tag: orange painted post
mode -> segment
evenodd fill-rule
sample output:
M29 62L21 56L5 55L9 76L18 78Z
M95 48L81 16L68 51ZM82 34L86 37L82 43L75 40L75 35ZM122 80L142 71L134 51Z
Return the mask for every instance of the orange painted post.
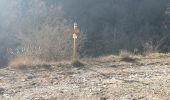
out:
M78 39L78 34L80 31L79 32L78 26L76 22L74 22L74 27L68 30L71 34L72 32L73 38L73 60L76 60L77 53L76 42L77 37Z
M76 39L74 37L73 49L73 58L75 61L76 57Z
M76 45L77 33L78 27L76 22L75 21L74 26L73 39L74 39L73 44L73 59L75 60L76 59L77 51Z

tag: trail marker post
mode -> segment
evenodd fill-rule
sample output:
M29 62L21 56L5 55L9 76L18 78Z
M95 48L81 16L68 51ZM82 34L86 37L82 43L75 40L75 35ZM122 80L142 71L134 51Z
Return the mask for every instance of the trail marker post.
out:
M71 34L72 32L73 38L73 58L75 61L77 53L76 40L77 40L79 31L78 26L76 22L74 22L74 26L73 29L70 30Z

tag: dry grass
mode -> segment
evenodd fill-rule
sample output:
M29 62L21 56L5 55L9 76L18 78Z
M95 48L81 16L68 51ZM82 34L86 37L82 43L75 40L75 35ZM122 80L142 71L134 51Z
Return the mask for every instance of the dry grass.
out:
M82 60L87 63L91 63L100 62L116 62L120 61L120 57L118 56L113 55L109 55L107 56L103 56L95 58L83 58Z
M26 66L24 65L29 66L33 66L38 65L46 63L44 62L43 61L36 58L28 57L16 57L12 59L9 61L9 66L15 67L24 66L22 65Z
M134 63L138 63L136 62L140 59L137 58L131 57L124 57L120 59L122 60L121 61Z
M154 59L155 58L165 58L170 57L170 53L148 53L150 54L146 54L145 57L148 58Z
M140 55L133 55L128 53L122 52L119 56L113 55L103 56L95 58L86 58L82 60L89 64L90 63L91 64L101 62L105 63L110 62L118 62L122 61L129 62L134 62L143 57Z
M114 55L111 55L107 56L99 57L98 60L104 62L116 62L120 61L120 57Z
M120 50L119 53L119 57L124 58L130 57L134 56L134 54L126 50Z
M26 69L30 67L32 68L36 67L34 68L44 67L42 68L46 67L45 68L51 67L48 65L71 65L75 67L82 67L86 64L94 64L100 62L106 63L109 62L122 62L120 61L129 62L133 62L131 63L137 62L142 59L156 59L170 57L170 54L157 53L153 53L145 55L134 55L134 54L129 52L125 50L121 50L119 56L111 55L107 56L103 56L95 58L84 58L80 60L82 61L76 61L64 60L56 62L54 61L48 62L48 63L38 59L31 57L17 57L10 60L9 64L10 68L23 68L27 67Z

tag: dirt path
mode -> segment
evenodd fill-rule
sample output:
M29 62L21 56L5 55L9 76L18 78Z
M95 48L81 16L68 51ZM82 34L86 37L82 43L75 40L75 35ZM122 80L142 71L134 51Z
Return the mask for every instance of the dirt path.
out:
M170 58L163 58L161 59L144 59L137 62L132 62L134 63L128 62L97 62L89 63L82 67L77 68L72 66L69 64L55 64L49 69L43 69L43 68L36 70L22 70L0 69L0 100L170 100Z

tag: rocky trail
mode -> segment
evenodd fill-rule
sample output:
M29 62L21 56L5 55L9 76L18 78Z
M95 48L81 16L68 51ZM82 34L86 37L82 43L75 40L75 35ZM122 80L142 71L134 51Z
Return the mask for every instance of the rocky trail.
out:
M0 100L170 100L170 59L168 56L167 58L151 59L141 59L136 62L128 62L124 61L112 62L106 62L94 61L88 62L83 66L78 67L74 67L68 63L67 64L63 63L51 64L49 68L42 67L35 69L22 69L22 70L7 68L0 69Z

